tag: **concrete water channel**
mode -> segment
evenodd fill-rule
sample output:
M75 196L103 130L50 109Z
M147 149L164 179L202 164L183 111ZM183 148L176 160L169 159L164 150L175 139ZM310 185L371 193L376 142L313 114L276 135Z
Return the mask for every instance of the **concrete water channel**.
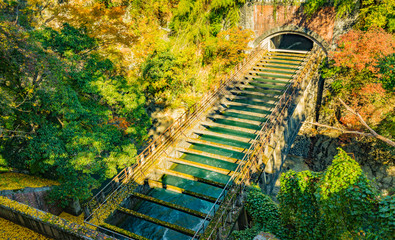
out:
M155 171L155 177L146 179L146 187L132 193L129 198L116 208L115 212L101 226L110 230L135 239L192 239L202 222L210 219L206 217L212 207L217 208L218 204L214 205L219 195L242 159L246 151L271 112L279 97L291 82L298 69L308 54L303 52L293 51L273 51L266 54L257 62L239 83L231 88L226 96L220 101L220 107L210 113L206 119L193 128L191 135L185 137L183 144L176 145L175 152L166 157L166 164L159 166Z

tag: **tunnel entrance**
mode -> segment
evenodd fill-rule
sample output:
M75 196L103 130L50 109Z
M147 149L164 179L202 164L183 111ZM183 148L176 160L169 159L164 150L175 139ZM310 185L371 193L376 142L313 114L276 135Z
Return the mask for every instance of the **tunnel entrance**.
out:
M270 41L271 48L287 50L308 51L309 51L313 48L314 42L311 40L303 36L296 34L282 34L271 38Z

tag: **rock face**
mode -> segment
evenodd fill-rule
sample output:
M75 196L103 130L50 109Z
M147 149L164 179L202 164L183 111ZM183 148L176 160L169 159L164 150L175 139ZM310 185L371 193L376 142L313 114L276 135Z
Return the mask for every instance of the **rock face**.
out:
M363 171L370 180L384 193L394 190L395 180L395 156L389 156L384 162L377 159L372 153L373 146L368 142L364 142L351 138L344 142L337 136L332 133L319 134L315 131L310 131L306 128L302 128L297 137L290 151L291 154L301 157L308 166L310 170L318 172L319 171L323 171L331 164L334 157L338 152L337 148L341 147L343 149L360 164ZM290 161L296 157L291 157Z

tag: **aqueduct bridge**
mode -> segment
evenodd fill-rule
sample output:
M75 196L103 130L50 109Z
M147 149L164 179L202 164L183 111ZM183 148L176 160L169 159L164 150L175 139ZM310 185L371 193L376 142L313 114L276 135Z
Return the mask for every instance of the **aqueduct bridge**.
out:
M254 49L244 61L213 91L207 94L200 103L188 110L138 156L134 165L124 169L94 197L84 208L86 223L96 226L97 230L118 239L227 239L231 231L246 224L246 217L243 209L246 187L255 182L268 192L272 190L286 156L302 123L315 109L319 91L320 82L318 67L325 57L327 50L333 41L333 31L321 31L319 23L323 21L333 28L334 16L331 9L322 9L322 15L312 19L304 19L297 7L283 7L278 9L276 16L279 20L273 21L272 6L263 4L246 4L242 11L242 24L254 30L257 37L254 43Z

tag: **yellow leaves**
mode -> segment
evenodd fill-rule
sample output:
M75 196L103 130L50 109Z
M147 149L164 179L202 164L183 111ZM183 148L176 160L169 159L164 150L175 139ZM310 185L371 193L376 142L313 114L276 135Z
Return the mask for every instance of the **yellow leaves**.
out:
M58 216L60 217L71 222L72 222L76 223L80 225L84 225L84 218L84 214L82 213L78 216L76 216L69 214L65 212L63 212ZM90 225L85 225L86 226L92 226Z
M40 211L34 208L29 206L7 198L0 195L0 204L13 210L18 213L26 214L27 215L34 219L39 219L45 223L52 225L56 225L61 228L68 232L72 232L82 234L90 239L96 239L99 233L96 231L91 231L92 228L87 225L83 224L79 224L82 220L82 215L78 216L77 218L73 217L73 218L64 213L61 214L70 220L67 220L62 218L51 214ZM19 231L11 231L12 236L20 236L14 239L43 239L44 240L49 238L38 238L42 236L38 234L31 237L23 237L23 235L18 235L19 233L23 234L26 230L25 228L21 227ZM2 234L9 234L11 233L8 231L1 232L3 228L0 228L0 239L12 239L14 238L2 238ZM0 217L0 221L2 220Z
M21 226L5 219L1 218L0 219L0 227L1 225L0 232L0 239L10 239L8 240L15 239L27 239L44 240L48 240L51 238L48 238L27 228Z
M1 174L0 175L0 190L11 190L22 189L28 187L34 188L47 186L58 185L60 184L56 182L51 180L28 175L19 173L3 173Z
M124 21L125 15L125 8L120 6L118 7L110 7L106 8L103 4L97 2L92 5L86 6L73 3L69 3L58 6L55 12L55 18L57 21L52 22L52 27L57 28L59 22L66 22L75 27L85 27L88 34L92 37L99 39L102 45L130 46L136 39L136 37L131 30L131 23Z

